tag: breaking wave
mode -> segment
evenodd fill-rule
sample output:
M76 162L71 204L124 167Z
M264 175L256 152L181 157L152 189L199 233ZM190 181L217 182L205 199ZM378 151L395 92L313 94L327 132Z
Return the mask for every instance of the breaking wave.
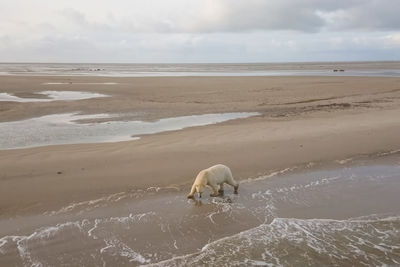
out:
M150 266L189 266L193 265L212 266L245 266L252 265L275 266L295 266L356 265L400 265L400 216L377 219L365 220L355 219L345 220L311 219L276 218L269 224L264 224L246 231L209 243L198 252L160 262Z

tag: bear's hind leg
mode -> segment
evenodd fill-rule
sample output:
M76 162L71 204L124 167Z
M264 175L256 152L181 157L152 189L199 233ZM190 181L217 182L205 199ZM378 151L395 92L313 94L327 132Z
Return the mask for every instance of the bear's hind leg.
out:
M237 194L238 192L239 185L236 181L235 182L231 176L226 183L234 187L234 193Z
M234 185L234 194L238 194L239 183L238 185L237 183L235 187Z

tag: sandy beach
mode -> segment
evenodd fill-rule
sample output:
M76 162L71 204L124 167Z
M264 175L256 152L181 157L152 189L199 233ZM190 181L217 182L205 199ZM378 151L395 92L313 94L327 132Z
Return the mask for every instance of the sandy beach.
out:
M0 150L0 218L2 225L0 237L16 232L28 233L42 224L25 225L17 230L11 222L51 213L69 206L73 203L86 203L98 199L117 198L121 192L132 192L173 189L175 196L166 199L171 202L178 198L187 209L186 195L198 171L220 162L231 167L234 177L241 182L279 171L321 164L329 167L332 162L346 162L353 158L389 152L394 153L400 149L400 78L392 77L152 77L144 78L45 76L0 76L0 93L7 93L26 98L41 97L38 92L49 90L56 91L80 91L109 95L105 97L70 101L30 102L21 103L8 101L0 102L0 122L4 123L48 115L75 112L86 114L121 114L116 120L156 121L160 119L181 116L231 112L259 112L254 116L215 124L140 136L139 140L106 143L54 145L20 149ZM258 225L262 219L254 217L246 224L233 226L236 233ZM188 254L200 248L210 240L202 240L174 255ZM302 217L286 206L285 217ZM217 235L206 236L214 240L229 233L220 229ZM130 197L130 205L142 209L139 200ZM310 210L306 218L319 217L318 209ZM166 256L153 257L156 261L166 260ZM243 194L249 196L253 193L248 187ZM5 263L14 262L10 254ZM136 257L141 264L150 262ZM339 215L333 217L342 219L348 217ZM207 194L206 201L212 201ZM179 208L172 208L180 214Z
M126 114L124 118L147 120L186 115L246 111L255 111L262 114L256 117L235 120L219 124L145 136L136 141L98 144L64 145L0 151L1 186L0 199L1 216L5 217L57 208L69 202L87 200L133 188L190 184L199 170L217 163L223 163L231 167L236 178L241 180L304 163L348 158L358 155L399 149L400 123L399 109L400 95L400 78L339 77L198 77L142 78L68 77L23 77L1 76L1 91L16 94L30 94L45 90L85 91L108 94L112 97L73 101L57 101L41 103L1 102L0 121L4 122L51 114L79 111L86 114L107 113L119 113ZM67 84L44 84L63 82ZM100 83L117 83L110 85Z

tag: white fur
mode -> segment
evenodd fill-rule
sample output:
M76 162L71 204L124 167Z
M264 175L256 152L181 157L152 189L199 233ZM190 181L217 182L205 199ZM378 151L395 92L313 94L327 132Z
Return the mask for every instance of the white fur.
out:
M207 169L200 171L195 180L190 193L189 192L188 198L193 198L196 191L200 197L206 186L209 186L214 192L209 196L218 196L219 192L223 191L223 184L226 183L234 187L235 193L237 193L238 183L234 179L232 175L231 170L227 166L220 164L211 167Z

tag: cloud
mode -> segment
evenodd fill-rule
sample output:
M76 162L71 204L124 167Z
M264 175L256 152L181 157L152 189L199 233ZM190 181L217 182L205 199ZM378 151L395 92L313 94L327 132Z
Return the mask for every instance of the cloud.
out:
M400 17L397 13L400 8L400 0L340 0L332 1L310 0L152 0L58 0L0 0L0 61L122 61L126 62L227 61L291 61L360 59L400 59L399 48Z
M400 1L396 0L367 0L365 1L355 1L352 5L342 8L329 10L319 11L319 15L327 22L325 26L328 30L345 31L355 30L374 31L381 31L396 30L400 29L400 18L398 10L400 9Z
M192 20L189 27L185 27L180 30L207 32L231 32L261 30L291 30L303 32L314 32L324 30L347 31L359 29L376 31L383 30L394 30L400 28L400 16L397 14L400 9L400 1L396 0L341 0L331 1L309 0L210 0L205 2L203 9Z
M123 31L133 33L197 33L230 32L268 31L285 30L303 32L364 30L375 31L386 30L398 30L400 26L400 17L398 13L400 6L400 0L341 0L331 1L309 0L200 0L196 1L178 0L156 0L138 1L116 0L110 1L100 0L96 1L92 0L81 1L75 0L61 1L38 0L34 1L22 0L3 0L0 4L0 28L2 32L30 32L42 24L48 24L62 31L104 30L115 31Z
M59 14L71 22L82 27L100 27L135 33L198 33L221 32L244 32L262 30L287 30L303 32L316 32L324 30L332 31L345 31L359 29L376 31L381 30L394 30L400 28L400 17L397 13L400 8L400 0L341 0L331 1L309 0L201 0L197 1L177 0L164 1L160 0L134 1L118 0L92 2L96 7L87 4L92 0L85 1L86 5L74 4L75 0L71 0L72 5L64 1L48 10L59 9ZM59 19L49 16L53 23L58 23Z
M386 47L395 47L400 48L400 34L399 32L395 32L397 33L390 34L383 37L384 43Z
M311 31L315 31L323 25L324 21L316 14L314 10L306 5L300 4L296 1L289 1L285 0L277 1L267 1L255 0L239 1L219 0L213 1L207 1L204 9L194 21L185 29L189 31L212 32L237 32L257 30L288 30Z

